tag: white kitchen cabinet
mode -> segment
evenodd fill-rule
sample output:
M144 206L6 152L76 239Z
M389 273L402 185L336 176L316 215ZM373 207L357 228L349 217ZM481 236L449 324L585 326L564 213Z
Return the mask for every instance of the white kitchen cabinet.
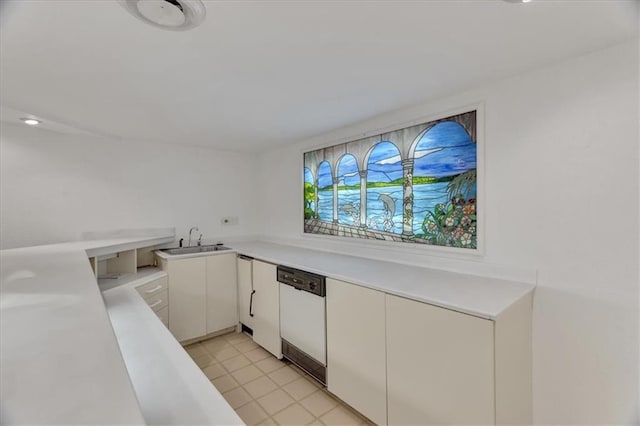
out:
M494 347L494 325L493 321L386 294L388 417L388 423L394 425L495 424Z
M238 321L237 288L236 256L233 252L228 254L213 255L205 257L206 261L206 334L213 333L228 328L237 326Z
M327 286L326 301L327 325L327 382L328 390L379 425L387 425L386 359L385 320L385 293L328 278L326 282Z
M162 263L169 275L169 329L178 341L190 340L207 334L207 322L206 318L207 310L206 283L206 257L201 257L171 260Z
M282 349L280 333L279 316L279 285L277 281L277 272L276 265L256 260L253 260L252 264L253 288L255 292L253 296L253 340L278 358L282 358Z
M239 319L241 323L250 328L253 329L253 319L250 315L251 294L253 289L252 281L252 259L247 257L239 257L237 259L237 271L238 293L238 307Z
M237 290L235 254L229 253L189 258L175 259L160 259L160 267L168 273L169 304L168 315L170 330L178 341L182 342L203 337L212 333L236 326L238 321L237 306Z

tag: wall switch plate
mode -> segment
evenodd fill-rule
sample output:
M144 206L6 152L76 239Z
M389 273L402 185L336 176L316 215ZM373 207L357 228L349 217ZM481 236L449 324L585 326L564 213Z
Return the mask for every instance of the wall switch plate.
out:
M223 217L221 220L221 224L224 225L238 225L239 220L237 216L234 216L230 217Z

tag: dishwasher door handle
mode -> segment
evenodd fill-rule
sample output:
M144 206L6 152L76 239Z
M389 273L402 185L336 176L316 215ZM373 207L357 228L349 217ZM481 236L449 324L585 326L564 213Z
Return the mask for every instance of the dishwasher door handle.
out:
M253 297L256 292L257 291L253 290L252 291L250 295L250 299L249 314L250 317L254 317L254 315L252 311L253 301Z

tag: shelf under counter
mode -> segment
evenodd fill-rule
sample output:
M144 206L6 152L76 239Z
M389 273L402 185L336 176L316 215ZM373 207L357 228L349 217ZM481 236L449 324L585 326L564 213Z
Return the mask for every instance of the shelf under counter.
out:
M124 273L106 274L114 277L99 276L97 280L101 292L103 292L120 286L127 285L134 287L159 278L167 276L167 273L158 267L152 266L138 268L137 272L133 273Z

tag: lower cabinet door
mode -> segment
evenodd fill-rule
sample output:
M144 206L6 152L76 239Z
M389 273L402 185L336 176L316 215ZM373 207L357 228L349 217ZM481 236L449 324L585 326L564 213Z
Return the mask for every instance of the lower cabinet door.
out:
M227 254L219 254L206 257L207 304L206 314L207 328L207 334L219 331L228 328L236 326L238 322L237 285L236 260L236 255L232 253Z
M277 281L277 271L275 265L264 262L253 260L253 285L254 291L252 304L253 320L253 340L278 358L282 358L282 347L280 333L279 306L279 284Z
M486 425L495 424L494 367L494 323L491 321L426 304L386 294L387 341L388 424L393 425L424 425L467 424Z
M328 390L379 425L387 425L386 394L385 316L385 293L327 278L327 296L326 301L327 323L327 380Z
M178 341L184 341L206 335L206 261L204 257L199 257L167 261L169 280L169 328L171 332Z

